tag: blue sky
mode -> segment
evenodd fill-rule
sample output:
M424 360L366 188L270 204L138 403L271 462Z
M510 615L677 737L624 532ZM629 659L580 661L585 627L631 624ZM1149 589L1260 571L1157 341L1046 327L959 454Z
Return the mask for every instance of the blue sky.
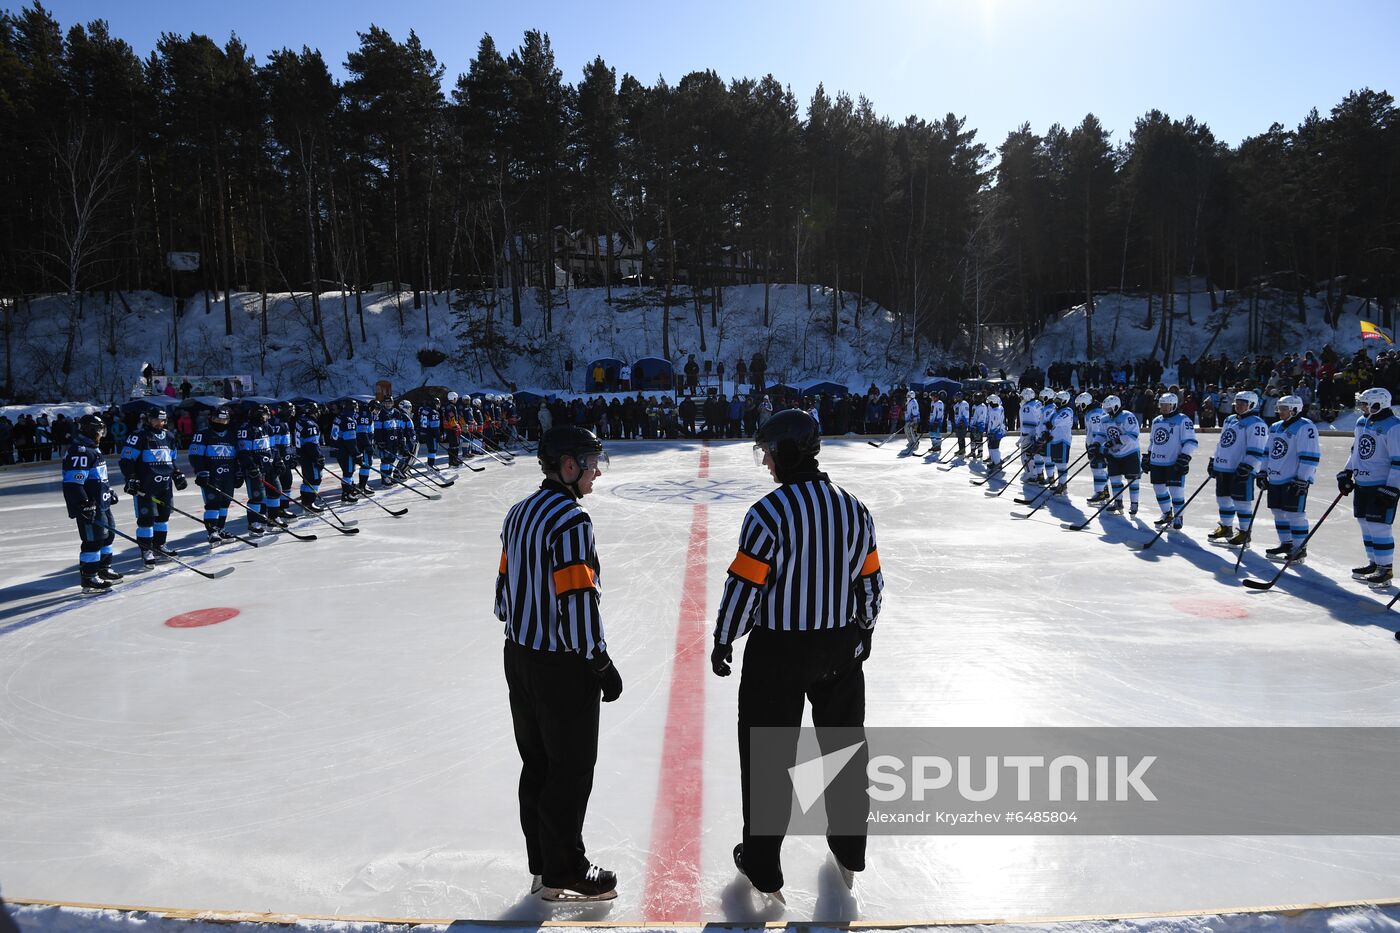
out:
M1093 111L1120 142L1130 134L1134 119L1153 107L1179 118L1191 113L1231 146L1278 121L1293 127L1313 106L1324 112L1351 90L1367 86L1400 95L1400 0L1181 0L1149 3L1132 0L846 0L703 0L691 3L536 0L380 0L239 0L233 3L204 0L51 0L46 5L64 26L102 17L144 56L163 31L206 34L221 41L235 31L259 58L281 46L319 48L339 71L360 30L374 22L401 39L414 28L447 68L448 84L467 67L482 33L490 32L503 50L514 48L529 27L549 32L565 80L577 82L584 64L596 55L649 83L661 74L673 83L688 71L712 68L725 78L771 74L792 88L803 108L817 84L869 97L879 112L890 117L964 115L991 149L1024 120L1039 132L1056 122L1072 126Z

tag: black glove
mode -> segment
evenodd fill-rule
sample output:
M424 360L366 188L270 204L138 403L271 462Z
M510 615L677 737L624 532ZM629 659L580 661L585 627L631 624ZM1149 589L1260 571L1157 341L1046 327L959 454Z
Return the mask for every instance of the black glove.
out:
M1377 494L1384 500L1388 501L1389 507L1393 508L1400 497L1400 489L1390 486L1382 486L1377 490Z
M617 699L622 693L623 685L619 672L607 654L603 652L588 660L588 664L594 675L598 679L602 694L602 702L611 702Z
M1256 484L1260 490L1267 490L1269 484L1268 483L1267 474L1260 472L1256 477Z
M1253 472L1252 467L1246 463L1242 463L1235 469L1235 475L1241 478L1248 478Z
M247 480L260 485L263 475L260 468L255 466L246 471L246 476Z
M233 484L235 488L243 485L245 481L245 476L241 470L235 470L232 475Z
M1141 457L1141 467L1143 471L1147 471L1151 469L1151 454L1147 452L1144 452Z
M183 490L187 488L188 484L185 474L177 470L173 473L172 478L173 483L176 490Z
M1213 477L1217 474L1214 465L1213 460L1207 462L1206 468L1208 477Z
M208 486L209 480L209 475L207 471L201 471L196 474L195 479L195 483L197 487L204 488Z
M1310 487L1310 483L1306 481L1296 479L1289 484L1291 493L1300 496L1306 495Z
M98 507L96 502L89 501L81 505L79 509L82 519L93 524L96 520Z
M138 479L132 478L125 481L123 489L128 495L137 496L142 495L142 485Z
M323 457L318 457L316 460L316 467L318 470L322 470L325 468L326 462Z
M868 661L872 648L873 632L873 628L860 628L860 646L856 655L857 661L861 663Z
M715 639L710 656L710 661L713 673L721 677L729 676L731 669L730 663L733 655L732 645L722 643Z
M1097 457L1102 455L1102 445L1098 443L1094 443L1087 446L1086 451L1090 456Z
M109 489L106 495L106 503L109 507L116 504L119 500L118 495L113 491Z
M1184 476L1189 471L1191 460L1190 454L1180 454L1175 462L1175 466L1179 473Z
M1344 469L1337 474L1337 483L1339 491L1344 496L1350 494L1355 487L1354 478L1354 471L1350 469Z

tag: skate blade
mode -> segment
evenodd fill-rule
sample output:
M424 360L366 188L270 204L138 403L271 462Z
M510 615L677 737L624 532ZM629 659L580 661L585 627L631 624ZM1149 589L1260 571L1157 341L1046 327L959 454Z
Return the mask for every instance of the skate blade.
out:
M597 902L611 900L617 897L616 889L595 895L583 895L565 889L546 887L542 888L541 897L543 901L554 903L576 903Z

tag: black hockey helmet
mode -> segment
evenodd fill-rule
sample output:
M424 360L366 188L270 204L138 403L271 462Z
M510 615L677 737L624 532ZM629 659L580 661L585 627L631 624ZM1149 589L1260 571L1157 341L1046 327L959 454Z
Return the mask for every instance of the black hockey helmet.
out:
M776 466L780 469L788 469L815 459L820 450L821 442L820 428L815 419L801 409L789 409L777 413L758 429L754 439L755 458L761 463L763 453L770 453Z
M320 414L320 405L314 401L308 401L299 406L299 410L300 414L314 418Z
M581 464L586 457L594 456L599 469L607 465L608 459L601 440L589 429L572 425L552 427L545 432L539 443L537 457L544 473L559 473L563 456L572 456Z
M297 410L297 406L292 401L283 401L278 406L278 412L285 417L295 417Z
M266 405L258 405L250 410L249 414L252 420L256 422L265 422L271 418L272 414L272 409Z
M168 421L168 413L163 407L153 407L146 412L142 420L147 422L162 421Z
M94 413L89 413L82 416L78 421L78 429L83 436L97 441L107 430L106 424L100 416Z
M232 421L232 413L229 407L221 406L214 410L210 417L210 425L226 426Z

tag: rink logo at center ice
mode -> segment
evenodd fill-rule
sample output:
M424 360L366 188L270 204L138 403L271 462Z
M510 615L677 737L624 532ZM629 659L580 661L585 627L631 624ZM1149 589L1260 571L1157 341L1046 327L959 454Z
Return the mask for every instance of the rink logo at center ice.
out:
M715 478L691 478L687 479L661 479L623 484L613 488L613 494L624 499L665 504L685 505L730 503L747 505L771 491L772 484L733 479Z

